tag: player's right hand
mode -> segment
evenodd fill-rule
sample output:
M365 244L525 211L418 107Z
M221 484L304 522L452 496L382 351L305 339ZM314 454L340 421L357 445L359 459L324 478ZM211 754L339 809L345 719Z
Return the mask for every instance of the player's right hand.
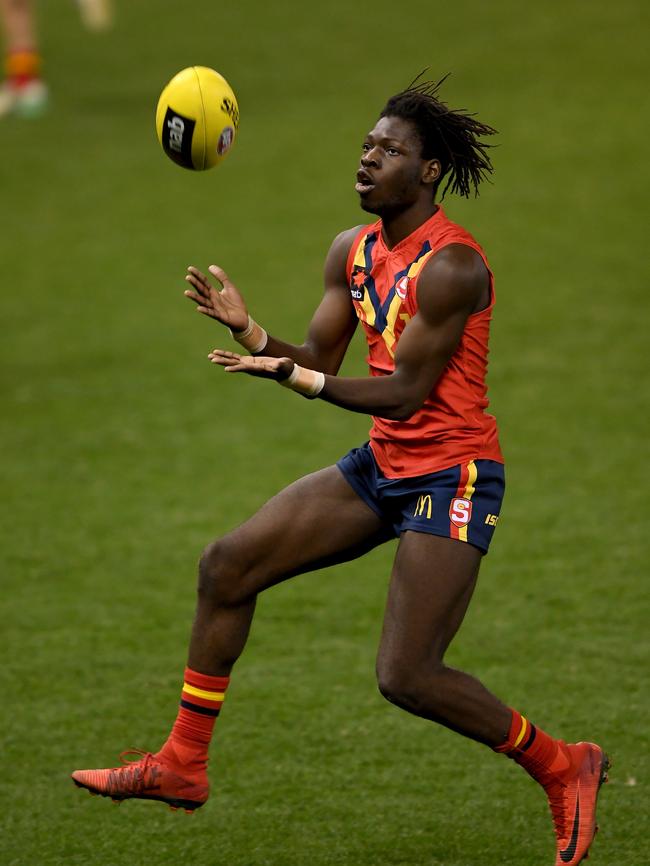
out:
M249 320L247 307L243 298L224 270L216 265L210 265L209 270L212 275L222 286L221 290L217 290L210 282L207 276L193 266L188 267L188 272L185 278L194 288L185 290L184 295L195 303L197 311L224 324L234 332L246 330Z

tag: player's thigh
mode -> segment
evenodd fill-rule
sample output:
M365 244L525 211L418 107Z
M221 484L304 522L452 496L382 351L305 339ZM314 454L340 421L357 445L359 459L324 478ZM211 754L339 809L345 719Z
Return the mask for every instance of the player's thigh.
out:
M441 661L448 646L463 620L476 583L482 554L476 547L458 540L408 530L401 536L391 576L378 658L378 668L394 665L412 669L424 663Z
M390 527L354 492L337 467L332 466L301 478L267 501L256 514L206 550L203 559L218 569L220 560L228 562L230 569L236 573L240 589L246 595L257 592L291 576L353 559L394 536Z

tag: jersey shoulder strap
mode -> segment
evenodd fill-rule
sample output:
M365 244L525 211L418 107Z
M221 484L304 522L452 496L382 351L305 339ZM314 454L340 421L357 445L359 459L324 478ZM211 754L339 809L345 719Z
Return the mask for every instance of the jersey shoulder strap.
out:
M356 235L352 243L347 257L346 266L346 277L348 282L350 281L353 268L356 266L365 267L365 258L364 254L367 235L377 228L377 223L369 225L363 226Z

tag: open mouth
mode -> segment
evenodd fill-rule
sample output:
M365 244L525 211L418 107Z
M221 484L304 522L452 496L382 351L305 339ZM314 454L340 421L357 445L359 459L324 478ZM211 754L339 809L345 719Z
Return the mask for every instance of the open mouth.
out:
M375 184L373 182L372 178L370 174L362 169L357 172L357 182L355 185L355 191L361 195L365 195L374 189Z

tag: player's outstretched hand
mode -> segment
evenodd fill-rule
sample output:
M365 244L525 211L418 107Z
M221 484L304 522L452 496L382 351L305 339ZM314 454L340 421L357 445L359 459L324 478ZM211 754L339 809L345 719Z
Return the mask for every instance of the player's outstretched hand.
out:
M216 265L210 265L209 270L212 275L222 286L221 290L217 290L210 282L207 276L193 266L188 267L188 272L185 278L193 288L185 290L184 295L198 305L196 309L201 313L220 322L228 327L233 331L244 331L248 325L248 311L243 298L224 270Z
M254 376L273 379L279 381L286 379L293 372L294 362L291 358L280 358L257 356L241 355L233 352L217 349L213 349L207 356L212 363L223 366L226 372L243 372Z

